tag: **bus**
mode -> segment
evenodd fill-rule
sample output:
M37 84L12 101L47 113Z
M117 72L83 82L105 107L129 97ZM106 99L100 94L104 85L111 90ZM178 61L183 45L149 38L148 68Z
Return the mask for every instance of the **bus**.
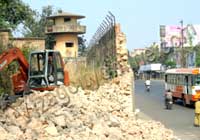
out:
M184 106L189 105L194 105L195 101L197 101L200 97L200 68L179 68L175 69L170 69L166 70L165 75L165 90L170 90L172 93L174 103L177 99L181 99L183 102L183 104Z

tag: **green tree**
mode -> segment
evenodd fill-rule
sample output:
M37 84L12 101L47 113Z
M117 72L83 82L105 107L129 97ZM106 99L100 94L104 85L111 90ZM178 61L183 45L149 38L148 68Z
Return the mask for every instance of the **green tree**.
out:
M165 61L164 64L166 67L175 68L176 66L176 62L168 59L168 60Z
M85 56L86 54L86 40L83 35L82 36L78 36L78 52L80 56Z
M174 54L174 49L172 48L163 48L163 50L162 48L160 52L159 59L160 63L165 65L168 66L168 63L171 62Z
M129 57L128 61L131 67L134 71L137 71L139 69L139 65L135 57Z
M159 57L160 53L159 50L159 46L155 43L154 43L149 47L147 48L145 52L146 60L148 63L159 63L160 61Z
M0 3L0 28L7 28L16 29L19 24L22 24L28 20L30 20L31 19L34 12L31 8L20 0L1 0Z
M26 37L41 37L45 38L46 44L46 46L44 46L48 49L52 49L54 44L55 39L53 35L46 35L45 33L45 29L47 25L52 25L52 22L48 20L47 21L47 17L52 15L53 13L53 7L49 5L44 7L43 6L42 10L41 14L40 14L36 12L35 13L33 16L33 18L29 20L27 20L24 26L23 36L24 35Z
M45 28L48 23L49 23L47 19L45 18L53 14L53 7L51 6L45 6L47 7L43 7L42 10L41 14L37 12L34 13L33 18L30 18L32 19L26 21L24 25L24 29L23 34L25 37L45 37Z
M138 54L133 57L129 56L129 57L128 61L131 67L134 71L138 71L139 67L140 67L140 63L144 62L145 65L146 63L145 64L146 59L144 53L141 53L139 56Z
M200 67L200 45L198 45L194 47L194 51L196 52L196 60L195 61L196 67Z
M13 87L12 78L11 80L12 75L16 73L18 70L19 72L19 63L15 60L6 67L1 71L0 72L0 95L1 97L2 93L11 94L13 94ZM30 52L34 50L36 48L25 47L24 46L21 50L27 61L28 61L30 53ZM0 56L5 50L1 48L5 48L6 47L1 44L3 43L0 43Z

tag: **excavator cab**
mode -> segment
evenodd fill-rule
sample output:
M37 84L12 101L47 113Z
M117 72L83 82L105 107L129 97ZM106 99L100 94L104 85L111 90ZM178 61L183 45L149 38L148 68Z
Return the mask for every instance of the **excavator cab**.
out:
M54 50L46 50L42 51L35 51L30 54L29 63L28 82L28 84L29 88L39 90L50 90L54 88L59 85L63 85L64 83L64 76L65 78L64 69L64 65L61 56L59 52Z

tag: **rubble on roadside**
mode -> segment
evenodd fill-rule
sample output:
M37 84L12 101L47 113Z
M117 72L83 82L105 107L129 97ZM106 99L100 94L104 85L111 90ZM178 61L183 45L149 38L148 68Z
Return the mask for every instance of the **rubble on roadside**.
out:
M78 92L74 87L68 87L62 86L52 91L39 92L35 91L29 95L19 99L2 113L0 113L0 140L77 140L172 140L174 136L172 131L165 128L162 123L151 120L148 121L137 119L132 111L132 102L131 93L132 93L130 81L130 76L127 72L123 77L119 77L110 82L105 84L95 91L85 90L78 88Z

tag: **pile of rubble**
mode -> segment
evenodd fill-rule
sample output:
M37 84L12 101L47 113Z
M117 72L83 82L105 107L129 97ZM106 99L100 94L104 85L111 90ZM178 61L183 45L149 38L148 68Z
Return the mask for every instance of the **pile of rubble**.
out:
M0 113L0 140L26 140L24 139L31 140L97 140L140 140L170 140L174 137L172 131L166 128L159 122L136 119L132 111L131 92L130 75L127 74L122 77L115 79L111 82L105 84L95 91L83 90L80 88L60 86L61 87L49 92L38 92L34 91L34 93L19 99L2 113Z

